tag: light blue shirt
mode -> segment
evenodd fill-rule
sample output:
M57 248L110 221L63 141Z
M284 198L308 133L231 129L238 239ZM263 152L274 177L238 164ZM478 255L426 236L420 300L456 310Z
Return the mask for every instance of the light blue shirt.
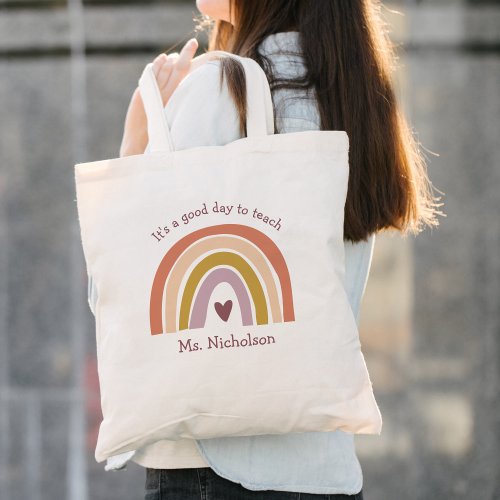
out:
M362 489L363 479L361 467L355 452L354 435L339 430L332 432L317 432L213 438L196 440L198 448L205 460L217 474L252 490L276 490L322 494L356 494ZM275 112L277 132L284 133L320 129L320 120L313 90L277 89L272 93ZM345 288L355 317L359 322L359 311L369 272L376 237L372 234L367 241L356 243L345 242ZM266 37L259 47L259 52L269 58L273 65L275 75L295 78L306 70L301 53L299 31L277 33ZM122 469L135 452L131 451L109 458L105 470ZM88 297L90 307L94 312L97 293L89 275Z

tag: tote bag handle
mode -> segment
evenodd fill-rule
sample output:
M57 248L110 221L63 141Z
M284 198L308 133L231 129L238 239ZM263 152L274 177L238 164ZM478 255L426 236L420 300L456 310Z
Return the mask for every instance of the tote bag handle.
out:
M207 60L215 59L215 56L232 57L242 63L245 73L247 92L247 113L246 124L248 137L255 137L269 135L267 130L274 130L273 106L270 88L265 73L256 61L223 51L209 51L194 59L191 64L197 66ZM139 81L139 87L147 118L147 123L150 151L174 151L173 143L168 125L160 92L153 69L153 63L149 62L145 67Z

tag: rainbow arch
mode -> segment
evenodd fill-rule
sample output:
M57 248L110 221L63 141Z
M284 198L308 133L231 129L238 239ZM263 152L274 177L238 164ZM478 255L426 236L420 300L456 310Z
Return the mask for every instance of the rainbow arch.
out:
M211 294L220 282L227 282L235 292L241 312L242 326L268 324L271 317L273 322L286 322L295 320L293 297L289 272L283 255L272 239L257 229L242 224L221 224L203 228L188 234L173 245L161 260L154 277L150 297L150 325L151 335L176 332L184 329L201 328L205 325Z

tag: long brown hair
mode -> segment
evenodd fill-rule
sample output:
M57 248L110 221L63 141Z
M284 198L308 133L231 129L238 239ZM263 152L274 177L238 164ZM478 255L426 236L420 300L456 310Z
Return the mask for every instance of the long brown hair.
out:
M373 232L391 228L407 233L418 233L426 226L437 226L438 204L428 177L426 165L416 140L397 102L391 78L395 58L394 49L388 36L388 30L380 15L380 0L230 0L231 18L236 20L235 26L226 21L204 21L209 30L209 50L222 50L255 59L266 72L271 89L314 87L320 113L322 130L345 130L349 137L349 180L344 223L344 239L355 242L366 239ZM299 31L304 60L307 70L304 78L292 80L276 80L269 60L257 51L258 44L269 34L290 30ZM221 82L227 76L229 89L240 113L240 123L243 131L245 119L245 83L243 70L229 58L221 64Z

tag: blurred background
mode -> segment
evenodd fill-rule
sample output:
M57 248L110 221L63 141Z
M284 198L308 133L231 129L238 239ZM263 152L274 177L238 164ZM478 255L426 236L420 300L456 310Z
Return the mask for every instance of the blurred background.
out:
M193 33L193 17L198 15L194 1L105 0L0 0L0 357L0 500L103 500L144 498L145 469L130 461L125 471L104 472L104 463L96 464L93 453L101 417L96 367L94 319L87 304L87 278L77 223L73 164L118 156L127 105L144 66L163 50L178 50ZM499 130L500 104L500 1L461 0L401 1L385 2L382 14L390 24L392 38L398 45L397 91L410 122L425 150L430 176L436 188L444 192L446 217L438 228L407 239L390 233L378 235L371 273L363 304L360 330L362 346L384 420L382 436L355 436L363 471L365 500L500 499L500 167ZM199 36L202 51L207 38Z

